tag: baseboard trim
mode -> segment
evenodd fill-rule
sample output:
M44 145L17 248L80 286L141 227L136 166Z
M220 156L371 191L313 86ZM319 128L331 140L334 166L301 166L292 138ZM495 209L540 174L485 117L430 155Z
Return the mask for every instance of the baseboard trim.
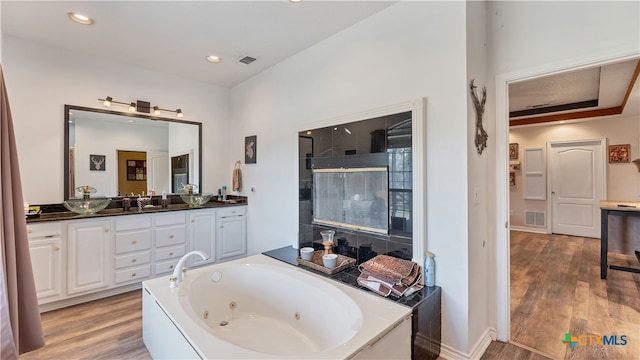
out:
M456 349L455 349L448 345L443 343L441 346L440 357L445 359L452 360L475 360L480 359L492 341L496 339L497 333L496 328L490 327L485 330L485 331L475 344L469 353L465 353Z
M526 232L544 234L548 234L547 229L545 228L537 228L522 226L510 226L510 230Z

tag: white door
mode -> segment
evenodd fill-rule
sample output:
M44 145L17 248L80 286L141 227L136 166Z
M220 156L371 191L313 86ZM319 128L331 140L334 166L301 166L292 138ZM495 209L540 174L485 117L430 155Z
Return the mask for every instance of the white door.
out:
M606 143L604 139L593 140L558 142L549 142L550 152L550 191L552 218L552 233L564 234L576 236L600 238L600 215L599 200L606 198L605 181L604 147Z
M169 172L170 165L169 161L168 152L147 152L148 180L148 188L155 190L158 195L163 191L170 193L171 189L169 186L169 181L170 177Z

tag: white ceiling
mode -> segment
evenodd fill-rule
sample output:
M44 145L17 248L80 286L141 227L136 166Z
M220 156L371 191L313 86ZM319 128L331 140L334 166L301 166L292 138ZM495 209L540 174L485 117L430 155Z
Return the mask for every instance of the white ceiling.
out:
M286 0L268 1L12 1L0 0L3 34L51 46L90 54L226 87L231 87L301 51L390 6L396 1L318 1L306 0L295 4ZM72 11L79 12L94 19L95 23L89 26L74 23L66 15ZM237 63L237 59L248 55L258 60L249 65ZM205 56L215 54L223 59L221 63L215 64L206 61Z

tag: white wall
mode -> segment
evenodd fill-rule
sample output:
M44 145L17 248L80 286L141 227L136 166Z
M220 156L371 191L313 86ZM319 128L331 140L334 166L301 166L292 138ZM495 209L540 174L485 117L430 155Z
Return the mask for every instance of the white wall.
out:
M487 70L486 3L482 1L466 2L467 27L466 31L467 65L467 121L468 185L469 219L467 260L469 265L468 271L469 277L469 350L473 350L476 343L490 326L492 322L489 302L492 298L493 289L490 281L491 277L490 258L491 253L487 245L488 235L488 221L489 217L487 196L489 189L487 181L488 173L488 162L493 150L488 140L487 147L480 155L475 147L476 125L476 110L469 91L469 84L473 78L476 87L475 92L481 102L482 98L482 87L488 84ZM483 118L483 125L487 131L486 125L490 122L485 111ZM488 100L485 104L485 108L492 106L492 102ZM474 201L474 193L476 189L478 194L478 201ZM488 137L492 138L493 134L489 128Z
M229 121L229 93L228 89L82 54L47 47L5 35L3 41L3 66L10 99L18 149L25 200L35 204L59 203L63 202L63 112L65 104L99 108L103 106L97 99L109 95L116 101L130 102L138 99L148 101L163 108L182 108L185 113L184 119L203 123L203 191L212 192L224 183L228 183L232 168L224 155L228 142L226 128Z
M640 156L638 150L640 126L640 117L608 117L603 119L558 125L536 126L531 126L512 128L509 135L510 141L519 144L520 151L519 159L522 160L523 149L529 147L544 147L546 152L546 143L550 141L607 138L609 145L630 144L630 160L636 159ZM608 199L617 200L637 201L640 197L640 174L634 163L608 163L606 171L607 175L607 189ZM516 171L516 186L510 189L510 208L515 212L511 219L511 225L518 226L524 226L524 210L536 210L547 211L547 201L523 200L523 182L522 171Z
M436 282L443 288L443 342L452 348L466 351L468 346L468 266L466 261L468 244L467 223L467 93L465 33L466 21L465 2L400 2L234 87L231 92L231 108L234 119L231 130L232 143L240 142L247 135L257 135L258 150L257 165L243 165L244 192L255 186L255 193L251 193L248 221L249 252L255 253L272 248L296 243L298 226L296 157L297 153L297 130L307 127L313 122L407 101L421 97L427 98L427 194L428 249L436 254ZM242 158L242 148L233 148L234 157Z

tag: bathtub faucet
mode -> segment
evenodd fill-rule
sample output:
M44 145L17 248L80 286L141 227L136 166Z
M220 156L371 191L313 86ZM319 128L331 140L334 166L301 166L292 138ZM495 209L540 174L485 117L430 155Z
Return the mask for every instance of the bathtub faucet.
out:
M192 255L196 255L200 256L202 260L206 260L210 257L205 253L201 251L191 251L184 255L180 259L175 267L172 275L169 279L170 283L170 288L178 287L179 282L183 281L183 277L186 273L186 266L185 264L188 257Z

